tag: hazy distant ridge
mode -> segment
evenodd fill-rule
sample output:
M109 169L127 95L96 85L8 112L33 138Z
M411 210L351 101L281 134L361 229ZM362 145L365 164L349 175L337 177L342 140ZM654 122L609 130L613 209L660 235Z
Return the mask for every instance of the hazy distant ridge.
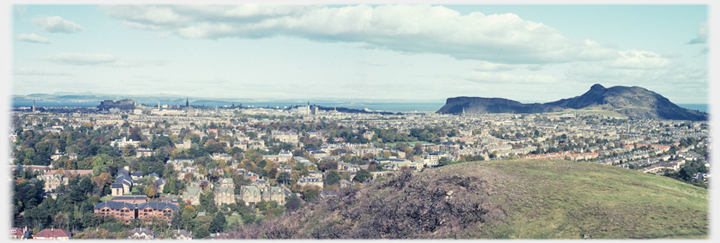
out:
M463 97L448 98L446 104L436 113L451 114L461 114L463 110L467 114L490 113L535 113L561 111L568 108L575 109L602 109L614 111L631 117L638 118L684 120L707 120L707 113L690 110L677 106L661 95L641 87L614 86L610 88L606 88L599 84L595 84L583 95L542 104L538 103L526 104L511 100L499 98Z

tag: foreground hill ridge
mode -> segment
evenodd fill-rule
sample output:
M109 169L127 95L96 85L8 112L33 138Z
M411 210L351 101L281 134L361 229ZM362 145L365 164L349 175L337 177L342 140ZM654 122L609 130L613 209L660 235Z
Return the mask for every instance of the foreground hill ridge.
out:
M360 189L343 189L338 195L305 207L281 217L264 221L261 225L246 226L239 232L230 232L226 238L314 239L432 239L455 238L567 239L590 238L622 239L633 238L707 238L707 190L667 178L619 168L587 163L539 160L512 160L508 161L470 162L446 166L417 173L399 172L389 178Z
M586 109L609 110L634 118L658 119L685 120L697 121L702 120L707 120L707 114L679 107L661 95L641 87L616 86L608 88L596 83L585 93L579 96L546 103L539 103L525 104L515 101L501 98L463 97L448 98L445 105L436 113L453 114L462 114L503 113L529 113L558 112L567 109Z

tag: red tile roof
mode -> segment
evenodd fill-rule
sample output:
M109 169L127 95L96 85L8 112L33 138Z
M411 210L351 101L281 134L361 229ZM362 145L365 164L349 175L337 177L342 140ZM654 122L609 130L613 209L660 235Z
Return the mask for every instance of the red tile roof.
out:
M48 238L55 238L66 237L70 238L72 234L70 232L60 229L45 229L32 236L35 238L41 237Z

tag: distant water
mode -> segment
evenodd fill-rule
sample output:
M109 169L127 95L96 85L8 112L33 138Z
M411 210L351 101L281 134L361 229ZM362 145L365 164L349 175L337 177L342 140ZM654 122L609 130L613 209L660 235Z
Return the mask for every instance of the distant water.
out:
M36 107L94 107L98 106L101 102L50 102L36 101L35 103ZM13 101L13 107L31 107L34 103L31 101Z
M354 109L364 109L366 108L373 111L406 112L411 112L415 111L422 112L434 112L440 109L445 103L372 103L366 102L362 103L342 102L322 103L324 102L310 102L311 105L316 105L326 107L342 107ZM308 103L294 103L272 102L253 102L251 103L242 103L243 106L265 107L269 107L273 108L278 107L280 108L289 107L293 105L302 106L306 106ZM229 103L218 103L218 106L227 105L232 105ZM214 106L216 104L211 104L205 103L206 107L208 105ZM191 104L194 105L203 105L201 104ZM239 105L237 102L235 105Z
M368 109L374 111L405 112L411 112L415 111L422 112L434 112L440 109L445 103L424 103L420 102L410 103L374 103L366 102L362 103L344 102L334 102L326 103L322 102L318 103L310 102L311 105L315 105L327 107L344 107L354 109ZM97 107L101 102L50 102L36 101L36 107ZM308 103L297 102L299 103L285 102L248 102L241 104L245 107L251 106L258 107L269 107L273 108L278 107L282 108L294 105L304 106ZM194 105L217 106L221 107L234 105L238 106L242 103L228 102L195 102L189 104ZM697 110L704 112L708 112L708 104L676 104L686 109ZM13 107L30 107L34 103L31 101L13 101ZM167 104L170 105L185 105L183 104Z
M707 104L676 104L681 107L692 110L696 110L704 112L707 112L708 106Z
M422 111L429 112L434 112L440 109L445 103L373 103L333 102L329 103L319 102L320 103L310 102L311 105L316 105L326 107L342 107L354 109L368 109L374 111L405 112ZM36 107L97 107L101 102L51 102L35 101ZM251 106L256 107L269 107L273 108L277 107L282 108L294 105L304 106L308 103L274 102L248 102L241 104L245 107ZM190 105L197 106L203 105L208 106L228 107L232 105L238 106L242 103L234 102L191 102ZM13 107L30 107L34 103L31 101L13 101ZM167 104L170 105L178 105L185 106L184 102L181 104ZM145 104L155 106L156 104L149 104Z

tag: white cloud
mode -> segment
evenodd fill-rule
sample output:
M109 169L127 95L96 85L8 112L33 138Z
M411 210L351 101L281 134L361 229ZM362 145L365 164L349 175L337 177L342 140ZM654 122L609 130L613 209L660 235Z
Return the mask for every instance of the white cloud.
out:
M485 61L481 61L479 65L474 68L474 70L481 71L505 71L514 70L515 66L507 64L503 64L493 63Z
M36 69L33 68L16 68L14 72L15 75L28 75L49 76L72 76L72 75L66 72L59 70Z
M165 60L121 60L111 54L97 54L75 53L62 53L42 58L42 60L50 61L58 64L73 65L103 66L108 67L113 67L128 68L133 67L156 66L161 66L165 65L169 62Z
M31 34L17 34L15 35L15 39L21 41L36 43L42 43L47 44L51 43L49 42L48 38L33 33Z
M539 71L543 69L544 68L543 65L535 64L531 65L529 65L525 68L528 70L533 71Z
M163 5L159 6L134 5L130 6L101 6L109 16L120 19L129 27L151 30L171 30L180 37L213 39L224 38L263 38L281 35L299 37L317 41L363 43L371 47L411 53L436 53L448 55L458 59L484 60L496 63L519 64L555 63L612 59L619 56L616 50L598 44L589 40L569 40L557 30L539 23L524 20L512 13L487 15L477 11L463 16L459 12L441 6L419 5L383 5L374 7L366 5L339 7L330 7L299 5L198 6L194 5L174 6Z
M118 60L113 62L105 64L105 66L114 67L122 67L126 68L131 67L141 67L145 65L139 62Z
M682 57L682 54L675 52L667 52L662 54L662 57L669 58L677 58Z
M32 19L32 23L40 27L44 30L50 32L56 33L57 32L68 33L72 33L80 31L83 29L81 26L71 21L65 20L58 16L45 16Z
M553 83L557 82L557 79L551 76L545 75L515 75L510 73L484 72L472 72L465 75L464 78L469 81L481 83L491 83L498 84L502 83L523 84L540 84Z
M664 58L657 54L652 52L633 50L629 50L627 51L619 51L621 57L613 61L608 64L609 67L625 69L663 69L672 68L680 65L679 63L673 62L669 60Z
M43 58L43 60L51 61L59 64L78 65L90 65L107 64L116 62L117 60L114 55L108 54L94 54L72 53L61 53L56 55Z
M363 60L361 60L357 62L359 63L372 66L386 66L389 64L379 62L375 62Z
M590 63L572 65L565 74L568 79L583 83L614 82L618 84L625 84L635 86L645 86L656 85L661 83L671 85L681 84L682 85L691 83L707 85L708 76L707 75L707 70L686 68L658 69L630 69L614 68L607 66Z
M687 44L701 44L706 43L708 36L708 30L707 21L704 21L700 23L699 26L697 37L689 41Z

